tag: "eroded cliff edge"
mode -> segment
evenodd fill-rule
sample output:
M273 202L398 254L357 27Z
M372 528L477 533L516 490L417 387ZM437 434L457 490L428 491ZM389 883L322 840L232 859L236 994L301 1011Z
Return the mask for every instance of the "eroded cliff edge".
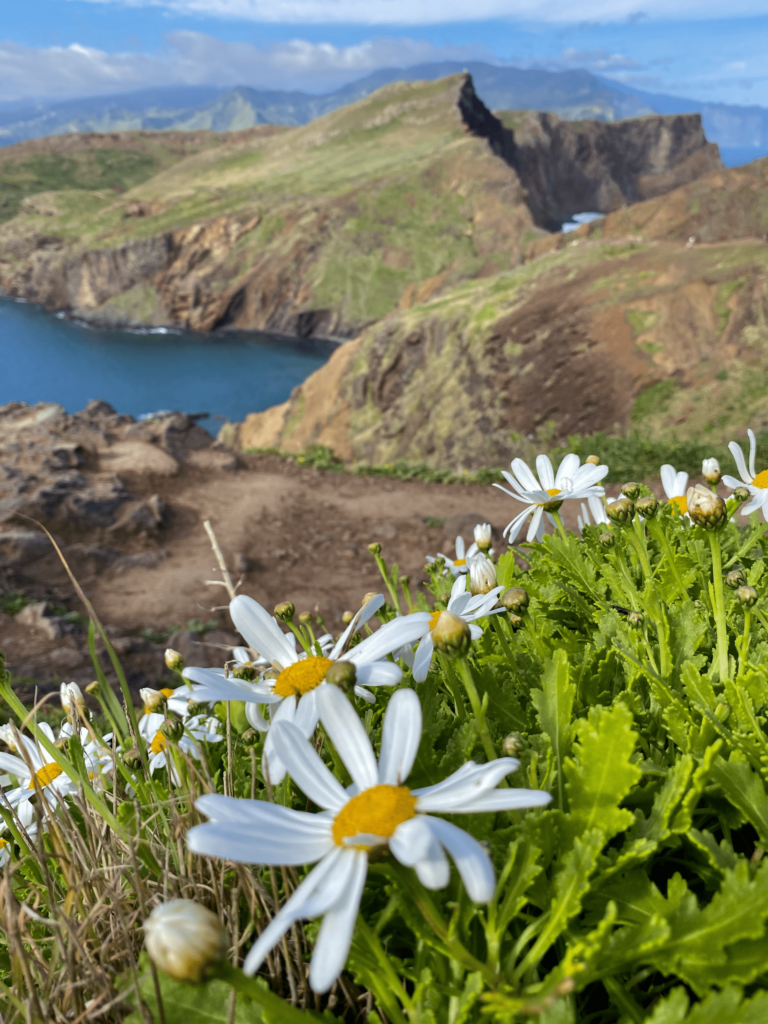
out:
M222 137L195 139L197 151L166 159L160 172L123 193L73 188L26 197L17 216L0 228L0 287L8 294L73 314L110 323L173 325L205 331L226 327L253 328L300 336L350 337L393 311L421 303L460 284L519 266L531 241L578 209L613 210L639 197L669 190L720 164L717 148L706 143L698 116L645 118L612 125L562 122L547 115L529 115L512 127L487 109L476 95L470 75L459 75L433 83L398 83L301 128L277 131L267 126ZM139 143L128 133L104 138L104 146L129 151ZM16 160L11 146L2 161ZM89 135L86 149L99 148Z

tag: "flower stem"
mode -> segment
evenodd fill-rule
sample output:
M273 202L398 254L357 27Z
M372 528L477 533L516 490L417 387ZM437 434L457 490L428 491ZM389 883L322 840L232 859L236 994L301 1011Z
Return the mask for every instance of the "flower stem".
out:
M357 929L365 941L379 966L381 973L377 978L373 976L368 979L376 985L376 998L382 1005L390 1019L399 1024L405 1024L405 1020L395 999L400 1001L410 1015L413 1009L413 1004L400 979L395 971L377 934L366 922L361 912L357 920Z
M650 532L660 544L663 549L675 582L684 600L688 600L689 596L685 586L679 574L674 554L663 527L652 519L648 524Z
M450 659L441 654L440 659L441 664L444 669L447 683L454 701L455 709L457 717L462 724L466 720L467 716L466 711L457 680Z
M566 531L558 510L552 512L552 516L557 526L563 541L567 543L568 539Z
M722 683L729 677L728 642L726 622L721 552L717 533L713 531L709 533L712 562L713 585L715 600L715 613L717 640L717 652L719 676Z
M739 672L743 671L748 655L750 640L751 619L752 613L750 607L744 607L744 630L740 645L739 658Z
M470 701L478 728L478 732L487 757L490 762L498 757L489 733L485 716L485 711L480 700L472 673L471 666L466 658L460 658L458 662L460 676Z
M265 1021L287 1024L307 1024L307 1019L320 1021L320 1017L311 1011L299 1010L260 984L256 978L246 975L239 969L224 961L216 965L212 970L212 975L226 982L237 992L246 996L259 1006L266 1014Z

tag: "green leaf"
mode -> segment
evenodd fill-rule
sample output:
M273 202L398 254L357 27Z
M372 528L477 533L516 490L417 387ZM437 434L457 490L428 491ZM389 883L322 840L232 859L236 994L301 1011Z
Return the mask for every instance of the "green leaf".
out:
M741 990L732 985L720 992L713 992L702 1002L693 1007L688 1017L684 1019L687 1024L764 1024L768 1019L768 992L759 992L752 999L744 1000ZM653 1019L653 1024L658 1023Z
M514 552L511 550L500 556L496 565L497 578L498 584L508 588L514 585L514 583L518 576L517 565L516 567Z
M633 721L630 711L620 702L610 710L598 706L590 710L589 717L578 722L576 729L578 740L574 748L575 761L568 757L564 764L570 811L563 830L564 839L570 845L574 838L596 828L602 830L605 843L631 825L634 819L632 812L618 807L641 775L640 769L630 762L637 736L631 728Z
M675 988L668 996L657 1003L651 1016L645 1020L645 1024L682 1024L685 1020L690 1000L684 988Z
M686 661L683 665L681 671L681 677L686 694L690 702L696 706L703 708L714 709L717 701L712 685L708 677L702 674L691 661Z
M562 810L564 797L563 788L563 761L570 748L572 729L571 722L576 689L570 682L568 658L564 651L558 649L545 665L542 678L543 690L535 689L531 691L531 699L536 708L540 727L550 738L557 772L558 805Z
M739 751L733 751L727 763L720 755L716 757L710 770L710 777L720 788L730 803L741 811L744 816L756 829L761 846L768 847L768 797L762 780Z

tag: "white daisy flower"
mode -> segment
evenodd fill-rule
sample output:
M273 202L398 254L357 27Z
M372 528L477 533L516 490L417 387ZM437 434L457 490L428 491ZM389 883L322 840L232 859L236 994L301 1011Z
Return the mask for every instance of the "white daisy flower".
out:
M231 602L230 611L234 624L251 648L258 651L276 670L276 678L263 677L257 682L228 678L212 670L196 668L185 669L184 676L199 684L193 688L194 700L237 700L246 702L246 716L253 727L263 731L270 729L264 744L262 769L273 785L284 779L285 770L272 742L270 725L260 713L258 705L271 705L271 722L292 721L307 739L314 733L318 720L316 690L325 684L325 674L335 661L349 661L355 666L357 684L354 688L355 695L373 703L373 695L364 687L397 685L402 680L402 671L396 664L382 659L398 648L418 638L422 631L417 616L401 617L383 626L350 650L346 649L350 639L384 603L383 595L376 595L360 609L331 650L321 656L297 652L295 636L282 632L275 618L253 599L240 595Z
M37 794L35 781L45 793L50 792L53 797L64 797L75 792L77 788L56 762L51 759L50 755L31 738L19 734L18 739L22 743L26 757L31 765L31 769L24 758L5 753L0 753L0 767L8 772L18 780L19 785L5 792L6 798L12 807L29 800ZM38 727L52 743L56 743L52 728L46 723L42 723Z
M748 515L758 509L762 509L763 516L768 522L768 512L765 507L768 502L768 469L756 474L756 437L752 430L748 429L750 444L749 467L748 472L743 452L739 444L735 442L729 442L729 448L736 462L738 470L742 479L738 480L730 475L723 476L722 481L731 489L743 486L747 487L753 497L741 509L741 515Z
M549 458L545 455L538 455L536 462L538 480L524 461L518 458L511 462L511 473L501 471L504 477L514 490L509 490L499 483L493 485L528 506L508 524L503 532L511 545L516 539L526 518L532 514L526 541L541 540L544 534L544 512L554 526L555 521L551 514L559 509L564 500L579 500L604 496L604 489L597 484L609 471L609 466L588 464L581 466L578 455L569 454L564 457L555 475Z
M422 884L431 889L445 888L451 875L446 851L452 856L470 898L478 903L492 899L496 879L488 853L472 836L447 821L429 815L489 812L544 806L552 798L545 792L521 789L496 789L499 782L520 765L514 758L502 758L485 765L468 763L439 784L411 791L403 785L415 761L421 737L422 713L416 692L405 688L394 693L384 718L379 763L356 711L337 687L326 686L319 693L321 721L354 782L346 791L297 728L288 722L277 723L271 731L278 751L294 782L323 812L313 814L270 803L208 794L195 803L211 822L190 829L186 841L193 852L240 862L273 865L301 865L319 861L260 936L244 962L245 973L255 974L268 954L297 920L324 915L310 965L310 985L317 992L327 992L342 970L348 954L367 871L369 850L384 846L405 866L414 868Z
M37 822L33 804L29 801L24 801L14 808L15 824L23 829L29 839L33 840L37 833ZM4 822L0 830L0 867L4 866L10 858L13 841L13 837Z
M581 510L581 514L577 516L577 521L579 532L582 533L585 526L592 525L609 525L610 521L607 515L604 502L600 498L594 497L588 497L586 506L583 501L580 506Z
M671 464L666 464L661 467L660 474L662 486L669 502L674 505L680 515L688 515L687 496L689 475L683 471L677 472Z
M114 765L111 750L94 739L85 727L81 727L79 733L85 761L88 768L91 783L97 790L104 787L104 775L111 771ZM68 739L73 733L71 722L67 721L61 727L59 739ZM112 732L102 738L107 742L112 740Z
M150 713L143 716L139 721L139 732L148 745L150 775L159 768L168 767L174 781L178 783L178 777L172 762L167 755L168 740L161 730L166 716L156 713ZM198 716L188 719L184 726L184 732L177 744L181 750L198 761L202 755L197 740L204 740L208 742L219 742L223 738L217 731L218 723L216 719Z
M487 593L474 596L466 590L466 577L460 576L454 582L448 602L446 610L468 623L472 641L482 636L483 630L476 623L477 619L505 610L494 607L504 587L499 585ZM412 669L414 681L419 682L426 680L434 651L432 631L436 626L443 609L437 609L433 612L416 612L395 621L414 620L420 623L421 633L418 639L418 647L414 655L411 651L413 643L404 646L397 653Z
M479 553L479 549L477 543L473 542L467 550L463 537L457 536L455 540L455 552L456 558L453 559L439 551L437 557L443 558L445 562L445 568L442 575L452 574L455 577L468 572L468 561ZM432 563L438 559L433 556L427 556L427 562Z

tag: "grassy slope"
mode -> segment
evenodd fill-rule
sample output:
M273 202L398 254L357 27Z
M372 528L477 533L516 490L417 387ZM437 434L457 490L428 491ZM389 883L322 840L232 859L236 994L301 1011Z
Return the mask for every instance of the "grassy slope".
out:
M346 319L361 324L385 315L413 290L437 275L446 275L441 285L515 265L533 231L513 174L489 149L485 141L467 134L455 108L461 75L435 83L400 83L307 125L266 138L245 133L177 162L135 186L119 198L106 192L66 191L54 197L59 216L21 215L7 231L45 230L84 248L104 248L229 214L245 219L260 213L260 226L240 239L217 273L222 287L247 278L257 261L268 261L299 273L308 286L307 305L342 308ZM125 218L126 205L134 199L158 205L156 216Z

